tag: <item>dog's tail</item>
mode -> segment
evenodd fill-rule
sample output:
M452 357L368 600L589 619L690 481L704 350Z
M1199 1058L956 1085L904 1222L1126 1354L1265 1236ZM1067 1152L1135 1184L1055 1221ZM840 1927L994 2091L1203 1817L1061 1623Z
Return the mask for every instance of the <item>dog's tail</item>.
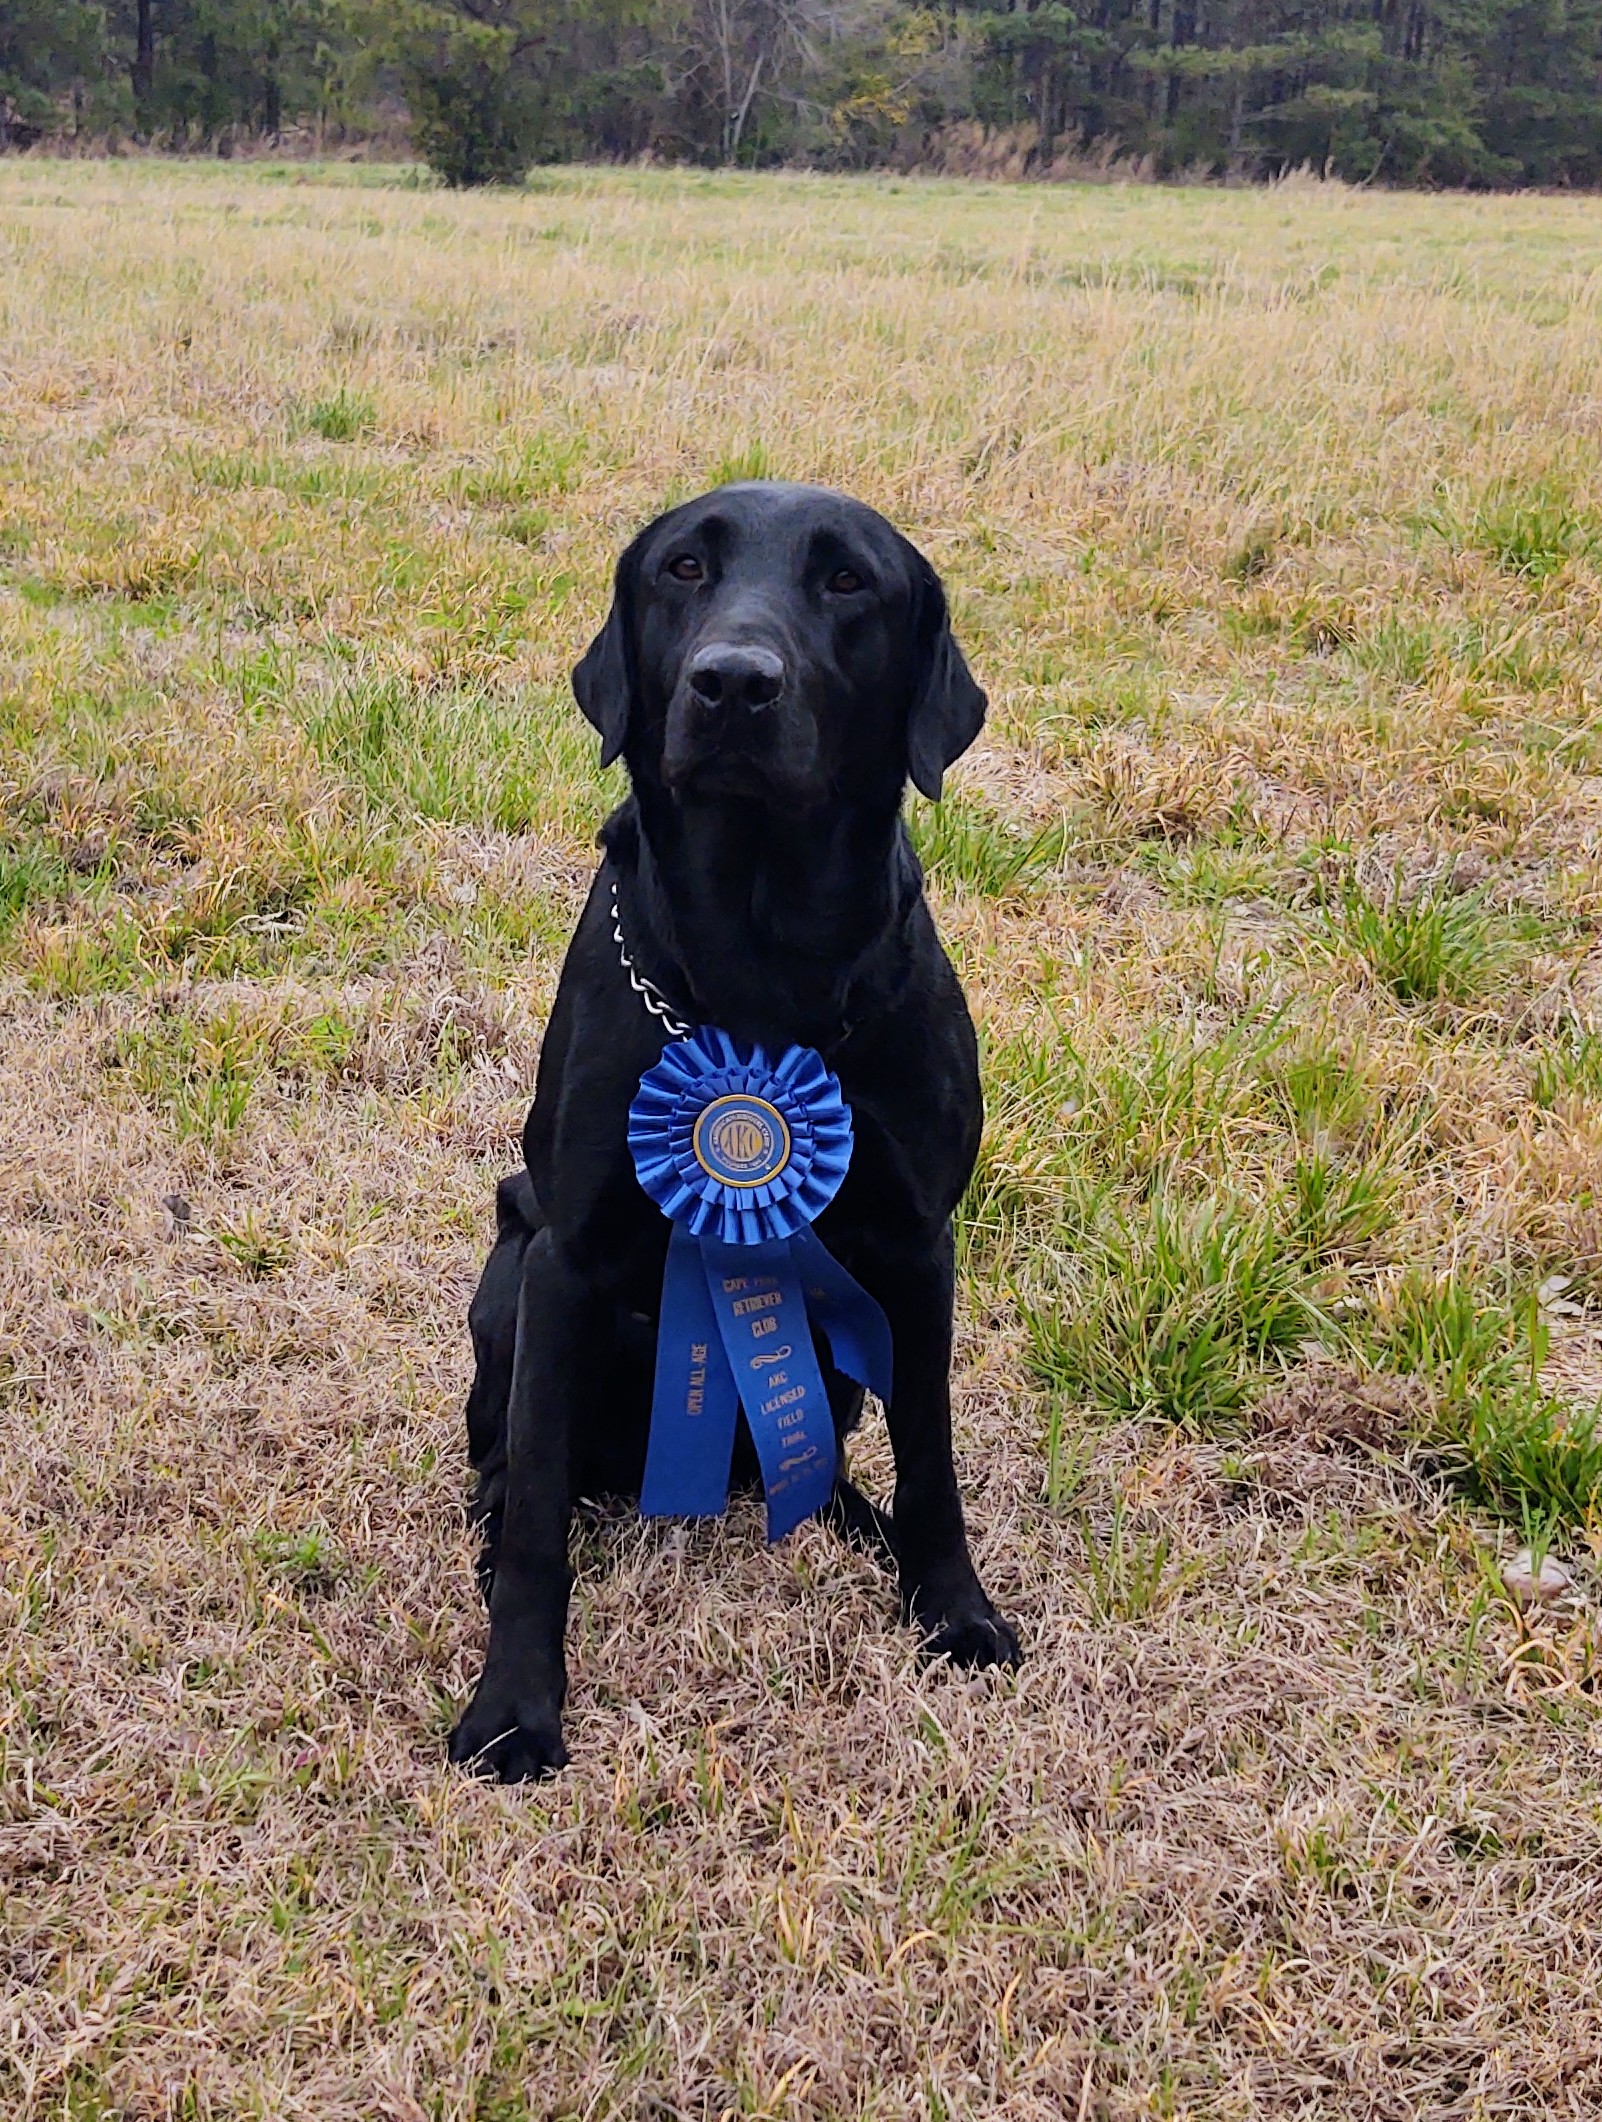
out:
M837 1477L826 1515L827 1521L845 1540L878 1554L879 1558L893 1568L899 1562L892 1517L862 1493L842 1472Z

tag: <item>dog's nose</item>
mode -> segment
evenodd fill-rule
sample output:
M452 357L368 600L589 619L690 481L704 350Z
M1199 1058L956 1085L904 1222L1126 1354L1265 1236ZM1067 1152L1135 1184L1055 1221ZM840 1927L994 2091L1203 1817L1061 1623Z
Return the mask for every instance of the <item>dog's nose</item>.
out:
M714 643L699 649L689 665L688 680L691 691L704 704L722 709L755 711L771 706L779 697L785 677L785 665L778 654L761 646Z

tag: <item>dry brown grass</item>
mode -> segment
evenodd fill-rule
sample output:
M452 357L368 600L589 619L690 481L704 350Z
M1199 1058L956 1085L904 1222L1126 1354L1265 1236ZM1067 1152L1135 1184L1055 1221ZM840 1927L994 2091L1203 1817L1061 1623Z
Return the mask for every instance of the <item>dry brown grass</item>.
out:
M1602 212L1594 202L1418 199L566 174L512 199L413 191L402 174L0 164L0 1658L0 2105L20 2122L727 2117L1593 2117L1602 2112L1602 1727L1595 1706L1597 1526L1570 1448L1602 1380L1600 680ZM815 1528L768 1552L753 1512L680 1533L611 1516L582 1534L568 1771L553 1786L505 1793L446 1773L441 1741L482 1649L461 1504L465 1308L604 803L564 674L600 610L611 551L665 500L739 467L839 482L895 514L943 566L995 713L946 808L917 826L985 1037L992 1126L964 1240L961 1456L983 1570L1032 1652L1017 1682L921 1670L877 1571ZM1495 1564L1562 1517L1576 1596L1523 1616ZM877 1435L858 1471L888 1487Z

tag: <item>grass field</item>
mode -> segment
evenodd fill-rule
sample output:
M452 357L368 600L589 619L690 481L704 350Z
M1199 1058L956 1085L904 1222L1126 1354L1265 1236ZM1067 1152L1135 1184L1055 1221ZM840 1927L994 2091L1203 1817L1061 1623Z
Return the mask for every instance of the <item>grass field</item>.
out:
M1595 2117L1602 2112L1602 1717L1598 1713L1602 1324L1602 200L1397 199L1306 185L1246 193L562 173L514 197L448 198L396 171L0 162L0 2102L14 2122L547 2122L547 2118ZM611 780L565 688L625 536L670 499L754 470L839 483L892 513L942 568L993 718L944 805L914 821L985 1044L990 1130L962 1228L959 1454L983 1573L1032 1653L1017 1681L921 1669L879 1573L814 1526L770 1553L753 1509L684 1533L613 1517L581 1533L568 1772L510 1793L448 1774L441 1747L484 1640L463 1520L464 1316ZM1524 1614L1503 1573L1527 1543L1566 1560L1571 1595ZM889 1462L875 1423L856 1466L884 1495Z

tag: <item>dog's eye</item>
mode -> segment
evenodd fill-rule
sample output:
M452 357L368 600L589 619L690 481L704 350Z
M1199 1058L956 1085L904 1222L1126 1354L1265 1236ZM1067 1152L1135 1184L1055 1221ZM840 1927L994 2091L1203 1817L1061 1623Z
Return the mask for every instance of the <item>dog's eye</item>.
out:
M703 578L704 570L701 562L692 555L684 554L672 560L668 565L667 572L675 579L682 582L696 582Z
M844 595L854 594L865 586L862 576L850 568L840 568L828 580L827 587L833 592Z

